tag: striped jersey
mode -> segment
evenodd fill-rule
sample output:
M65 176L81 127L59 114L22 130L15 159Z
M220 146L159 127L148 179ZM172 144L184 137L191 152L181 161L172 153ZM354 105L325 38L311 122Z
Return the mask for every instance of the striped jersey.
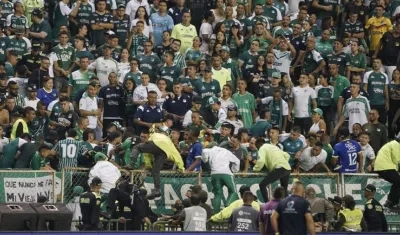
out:
M81 142L78 141L72 138L67 138L59 141L55 144L54 149L60 158L59 167L61 171L62 168L69 167L77 167L77 159L80 153L77 151L83 148L80 148Z

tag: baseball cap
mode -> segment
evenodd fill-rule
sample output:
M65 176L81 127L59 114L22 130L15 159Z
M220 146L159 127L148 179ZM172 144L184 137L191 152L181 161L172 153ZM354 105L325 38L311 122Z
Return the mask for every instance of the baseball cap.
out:
M102 180L98 177L94 177L91 182L91 185L96 186L100 186L102 184Z
M37 90L37 86L34 84L30 84L30 86L29 84L27 88L28 92L36 92Z
M238 110L236 106L237 105L229 105L227 108L228 111L237 111Z
M196 104L202 104L202 100L201 97L197 96L195 96L194 95L193 100L192 102Z
M118 6L118 10L120 8L124 8L125 9L126 8L124 4L119 4Z
M116 34L111 30L109 30L105 32L105 34L112 35Z
M317 113L321 116L323 116L323 111L319 108L314 109L312 111L313 113Z
M212 71L212 68L210 66L206 66L207 67L203 70L207 72L207 71L210 72Z
M219 102L218 98L216 97L210 97L207 102L206 108L207 107L211 106L211 105Z
M272 74L272 78L279 78L280 80L281 76L280 72L273 72Z
M226 128L233 129L234 128L233 124L232 124L228 122L224 122L221 124L221 128Z
M25 29L23 28L16 28L15 30L15 34L24 34L25 33Z
M226 46L222 46L221 49L221 51L225 51L229 53L230 53L230 49Z
M370 184L369 184L365 187L365 191L372 192L376 192L376 187L374 185Z
M342 203L342 198L341 198L338 196L334 196L334 198L328 198L328 199L332 204L341 205Z

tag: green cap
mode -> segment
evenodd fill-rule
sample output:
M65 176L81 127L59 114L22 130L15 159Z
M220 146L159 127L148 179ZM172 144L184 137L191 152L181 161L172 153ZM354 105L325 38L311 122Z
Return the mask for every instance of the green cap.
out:
M230 53L230 49L226 46L222 46L221 49L221 51L225 51L229 53Z
M272 78L279 78L280 80L281 76L281 73L279 72L273 72L272 74Z
M213 96L214 97L211 97L208 99L206 107L212 106L211 105L219 102L218 98Z
M318 113L322 118L323 114L323 111L319 108L316 108L315 110L314 108L312 112L314 113Z

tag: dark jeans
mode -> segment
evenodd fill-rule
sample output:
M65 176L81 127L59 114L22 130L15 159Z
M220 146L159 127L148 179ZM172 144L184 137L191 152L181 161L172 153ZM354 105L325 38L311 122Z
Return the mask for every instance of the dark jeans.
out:
M312 121L311 117L307 117L309 118L294 118L294 126L299 126L301 129L301 133L304 135L308 133L312 125Z
M286 193L289 182L289 178L291 171L283 168L277 168L268 173L268 175L259 183L259 187L263 198L265 203L269 201L268 195L268 191L267 186L278 180L280 181L280 184L285 190Z
M396 204L400 203L399 202L400 196L400 173L395 170L386 170L382 171L378 171L376 172L379 176L379 177L387 181L392 184L388 197L388 199L391 203Z
M329 136L330 132L331 126L333 122L333 118L334 116L332 106L321 106L317 108L320 108L323 112L323 117L327 127L325 131L325 134L326 132Z
M151 171L154 183L155 190L161 190L160 173L165 162L167 158L167 156L165 152L160 148L152 141L147 141L149 142L139 144L133 148L131 156L132 162L135 163L137 158L140 153L146 153L153 154L153 164L152 169Z
M374 109L378 111L379 115L379 119L378 121L383 124L386 125L387 117L387 112L385 106L386 105L371 105L371 109Z

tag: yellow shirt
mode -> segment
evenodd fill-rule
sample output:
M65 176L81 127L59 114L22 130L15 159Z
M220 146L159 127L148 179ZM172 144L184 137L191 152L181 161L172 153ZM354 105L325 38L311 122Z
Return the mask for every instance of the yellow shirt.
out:
M394 170L398 171L398 167L400 163L400 144L398 141L394 140L393 141L386 143L379 151L375 160L374 166L374 170L377 171L390 170Z
M153 141L156 146L157 146L164 151L167 155L168 160L172 161L176 164L177 168L180 172L184 172L184 164L182 158L180 154L169 137L163 134L157 133L155 133L150 136L149 141Z
M181 24L178 24L174 26L171 36L172 38L181 40L181 44L180 51L183 55L185 53L187 49L192 47L193 45L193 40L197 35L197 31L194 25L185 26Z
M380 40L382 37L384 33L389 32L393 30L393 26L391 22L388 18L384 17L379 18L373 17L369 19L368 20L365 27L367 29L369 29L370 41L370 49L371 51L375 51L377 46L379 45Z
M238 199L230 204L229 206L224 208L223 210L216 214L209 219L215 222L220 222L225 221L231 217L233 210L242 206L243 206L243 201L242 199ZM260 211L260 205L258 202L254 201L252 203L252 207L258 211Z
M221 89L225 85L230 81L231 81L231 73L228 69L221 67L222 68L218 70L212 69L213 75L212 74L213 79L217 80L219 82Z
M259 149L258 153L259 157L256 164L253 169L255 171L260 171L264 166L265 165L269 172L277 168L283 168L287 170L291 170L291 168L289 164L289 161L290 155L279 148L277 146L269 144L265 144Z

